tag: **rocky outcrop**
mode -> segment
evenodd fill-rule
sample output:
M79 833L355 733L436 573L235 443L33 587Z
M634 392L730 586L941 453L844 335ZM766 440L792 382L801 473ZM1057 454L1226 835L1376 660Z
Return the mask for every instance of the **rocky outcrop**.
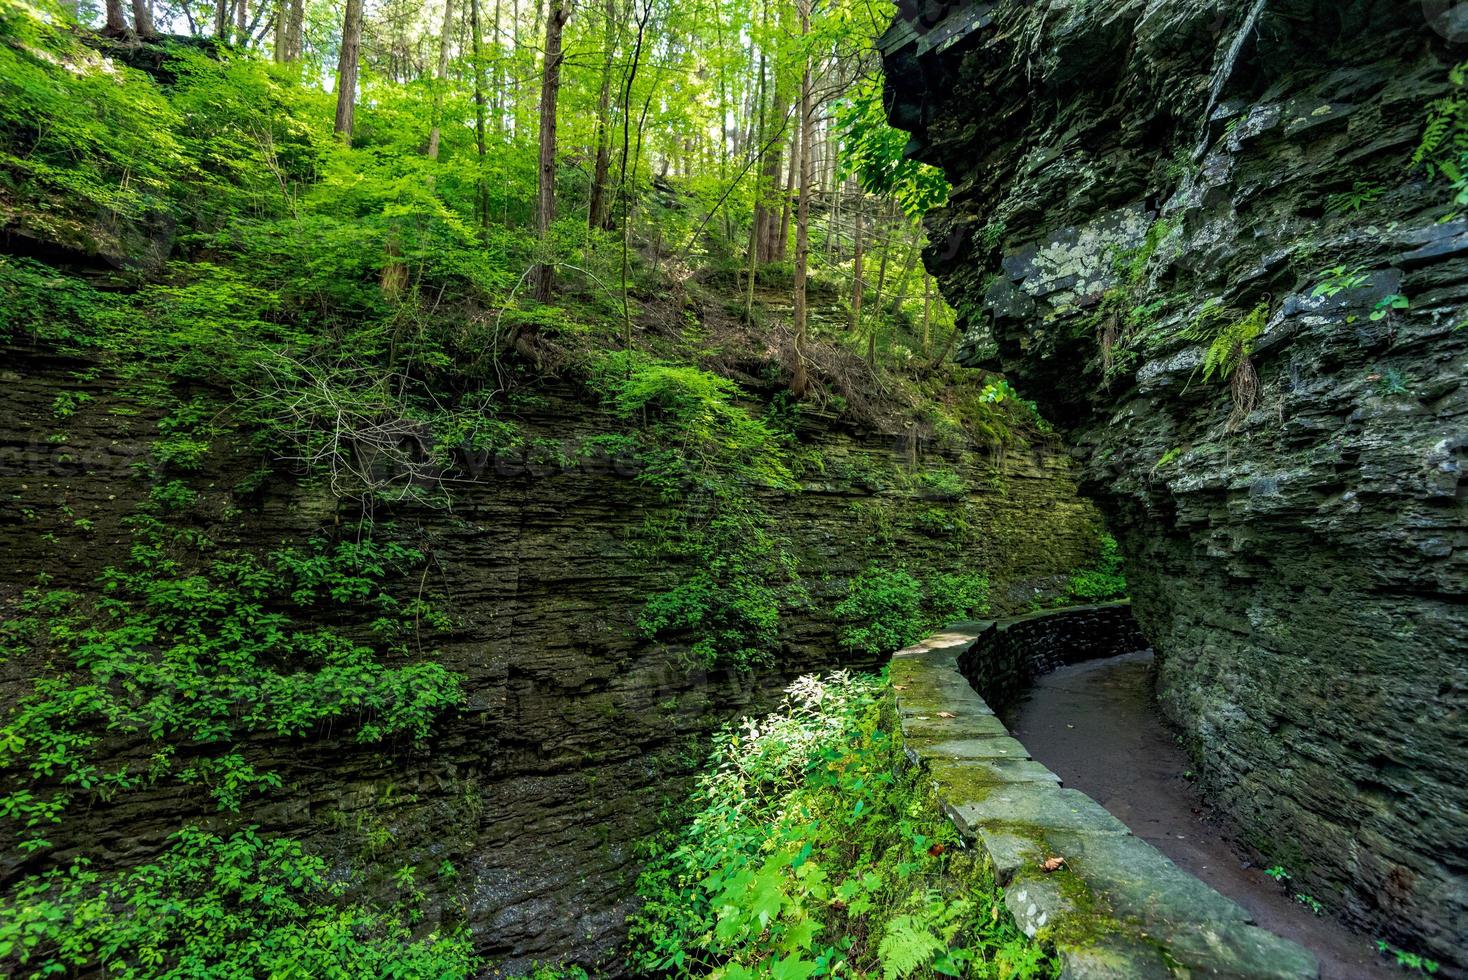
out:
M891 119L914 134L910 152L945 169L954 187L949 207L931 217L927 261L968 326L967 358L1001 368L1067 432L1084 464L1084 488L1100 502L1126 553L1137 618L1158 651L1160 703L1186 735L1207 793L1231 818L1246 843L1351 922L1461 970L1468 967L1468 744L1463 737L1468 678L1468 484L1465 480L1468 230L1447 178L1414 161L1436 100L1464 97L1449 70L1468 56L1451 4L1306 0L1045 0L909 4L883 40Z
M430 923L469 924L479 951L513 971L535 961L583 963L598 976L615 976L642 842L683 802L713 726L742 714L765 710L793 675L844 661L829 614L850 576L872 561L948 570L977 550L1000 607L1015 607L1095 558L1095 510L1077 497L1069 459L1046 449L1012 450L994 465L941 461L976 489L964 495L914 493L903 480L937 459L929 446L878 432L857 433L812 423L803 438L826 462L801 489L763 502L796 554L811 602L788 613L776 669L754 675L689 668L677 647L641 640L633 627L647 596L667 586L668 569L637 556L638 529L658 501L625 464L581 459L575 447L614 426L584 391L552 382L527 401L517 422L540 455L488 458L446 511L406 508L377 515L432 555L427 576L406 586L442 597L454 626L420 637L421 649L463 676L467 705L439 723L427 744L384 750L344 738L254 740L241 751L258 768L280 772L285 789L234 818L219 814L204 790L159 785L71 815L50 836L55 852L29 858L11 848L0 870L5 880L84 853L101 869L148 860L181 823L200 821L220 828L233 819L306 840L331 857L338 873L380 881L405 864L431 870L449 859L458 876L426 883ZM130 542L123 521L148 494L148 460L160 410L103 364L32 350L0 350L0 377L10 412L0 425L0 548L11 558L0 572L0 615L11 615L20 589L36 582L86 589L106 564L123 562ZM304 540L336 521L340 505L325 489L285 478L258 479L261 456L245 441L220 440L190 483L204 494L191 527L220 546L266 549ZM14 659L0 663L0 707L28 693L37 665Z

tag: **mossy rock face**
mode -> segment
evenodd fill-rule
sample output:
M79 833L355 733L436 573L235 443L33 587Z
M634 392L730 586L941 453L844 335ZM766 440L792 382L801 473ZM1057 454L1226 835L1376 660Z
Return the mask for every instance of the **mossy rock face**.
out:
M458 487L451 512L398 504L377 516L433 552L432 572L402 583L404 602L425 591L440 596L453 625L424 631L412 647L463 677L464 710L444 715L426 745L371 749L338 732L302 740L262 739L242 747L254 766L281 773L283 792L244 815L265 834L299 837L339 868L394 897L388 874L358 875L366 867L435 869L448 860L457 877L423 882L428 920L469 926L509 968L544 959L598 965L595 976L615 976L643 842L683 798L707 754L707 736L722 723L765 710L800 673L877 666L840 648L831 609L846 595L848 579L875 562L892 568L909 559L925 573L953 571L953 558L912 525L911 515L936 505L916 492L872 491L858 475L877 470L894 478L912 467L893 451L898 435L814 428L804 438L822 456L856 461L850 472L760 500L789 542L812 600L784 611L775 667L758 673L688 667L677 644L646 642L634 628L645 601L677 570L636 555L637 533L659 502L628 470L593 462L533 472L517 460L489 461L482 478ZM0 517L0 546L20 560L0 572L0 610L43 572L55 587L87 591L105 566L125 564L132 540L125 522L153 487L142 473L168 400L139 395L139 385L96 359L4 348L0 373L12 411L0 428L0 494L13 518ZM976 490L961 507L989 531L983 553L964 554L963 566L989 574L1000 604L1093 558L1096 513L1077 496L1072 461L1056 451L1012 453L1003 464L1015 487L1006 495L984 491L989 466L936 458L917 465L958 471ZM261 456L246 438L220 438L187 483L198 504L171 517L220 545L262 552L328 532L352 510L319 485L303 485L274 469L260 480ZM99 870L151 860L179 822L217 819L210 796L159 786L139 789L89 813L79 808L48 836L62 853L88 853ZM547 383L519 416L527 437L577 446L607 431L604 412L570 385ZM3 665L6 704L21 696L48 666L19 655ZM890 537L855 531L851 504L877 505L893 519ZM116 736L103 742L102 755L146 764L146 751ZM28 873L17 850L0 867L6 881ZM349 618L346 609L330 609L326 621Z
M1436 101L1464 97L1449 71L1464 60L1461 34L1421 5L1297 0L1281 4L1097 0L1084 4L975 4L897 22L883 41L890 118L912 132L917 156L945 169L955 189L947 208L929 216L928 265L968 324L967 357L1001 370L1064 431L1084 462L1085 483L1121 544L1137 619L1156 651L1162 710L1184 731L1205 794L1231 816L1242 837L1361 929L1468 971L1468 804L1464 641L1468 634L1468 523L1464 301L1468 291L1468 226L1450 183L1414 163Z
M1046 653L1084 622L1090 626L1071 654L1101 656L1134 631L1124 605L1084 608L953 627L895 655L889 668L907 757L931 779L937 801L961 833L973 840L1005 892L1005 905L1023 931L1053 944L1063 965L1063 976L1083 980L1124 977L1230 976L1309 980L1319 973L1312 953L1253 925L1245 909L1185 872L1085 794L1068 788L1012 738L960 671L960 665L978 684L986 665L1023 662L1030 677L1059 663ZM1020 640L1027 638L1036 646L1029 657ZM1110 632L1095 628L1109 621Z

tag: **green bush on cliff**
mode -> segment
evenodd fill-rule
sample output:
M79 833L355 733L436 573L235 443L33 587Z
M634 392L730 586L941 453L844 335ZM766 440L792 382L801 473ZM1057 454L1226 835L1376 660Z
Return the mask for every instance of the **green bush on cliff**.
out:
M692 800L696 813L683 829L657 840L637 888L645 903L631 923L628 964L640 975L688 978L716 975L731 980L836 976L867 980L930 976L1053 977L1054 962L1012 924L988 868L958 844L957 833L932 800L921 771L904 763L886 685L874 678L839 674L796 681L779 711L722 731Z
M1109 534L1103 534L1100 539L1100 553L1097 565L1092 568L1079 570L1071 575L1068 585L1068 591L1071 599L1084 603L1096 603L1124 599L1127 595L1127 584L1123 570L1123 560L1117 540Z
M891 653L920 639L932 630L948 623L981 615L988 610L988 578L979 573L945 573L934 576L926 584L905 569L890 569L872 565L851 580L846 598L836 605L832 613L840 624L840 641L850 650L871 656Z
M468 935L461 931L415 936L408 923L408 907L386 908L344 900L345 887L325 860L309 853L296 840L263 838L251 827L225 837L187 826L173 836L170 848L154 861L113 873L94 872L85 860L23 881L8 899L0 900L0 961L20 964L19 976L46 976L98 970L109 977L206 976L223 980L269 977L329 978L400 977L464 978L474 974L477 964Z

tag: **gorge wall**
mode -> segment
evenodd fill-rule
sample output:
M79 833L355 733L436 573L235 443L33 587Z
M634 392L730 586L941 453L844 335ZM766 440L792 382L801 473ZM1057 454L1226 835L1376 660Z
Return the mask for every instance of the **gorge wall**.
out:
M1468 744L1464 738L1468 688L1468 485L1465 481L1468 229L1449 178L1465 145L1462 79L1450 70L1468 57L1462 7L1445 3L1149 0L907 3L882 42L890 120L913 133L909 153L946 170L954 189L948 207L930 217L929 267L967 323L967 360L1003 370L1067 432L1084 467L1084 490L1099 501L1126 554L1136 616L1159 653L1159 701L1186 737L1206 790L1261 859L1287 867L1296 885L1362 929L1468 969ZM1446 149L1423 137L1433 126L1447 132Z
M924 572L976 565L991 577L996 608L1018 610L1096 558L1097 514L1076 494L1071 460L1050 448L1011 449L1001 457L945 457L936 446L891 433L854 431L813 420L801 439L825 460L794 492L770 495L765 509L791 544L810 601L787 612L775 667L751 673L690 668L676 645L646 642L634 626L647 597L667 584L668 569L637 554L639 529L658 499L623 463L582 459L576 448L611 427L587 392L549 380L516 420L540 454L495 457L455 491L451 509L384 508L376 519L430 554L425 576L401 583L406 592L437 595L453 625L425 629L414 645L462 676L466 700L422 745L364 746L345 733L312 739L254 738L242 751L254 766L281 774L282 792L249 803L241 814L220 813L204 787L159 783L74 812L48 835L54 847L38 855L7 849L0 871L7 883L84 855L104 870L152 859L183 822L224 830L242 824L296 837L329 856L336 872L381 886L403 865L432 869L449 860L458 874L425 882L429 924L468 924L479 951L513 973L535 962L578 962L614 977L639 861L637 847L681 804L707 748L706 736L718 723L766 708L794 674L841 665L875 666L842 652L830 614L851 576L873 561ZM14 346L0 351L0 376L11 412L0 426L0 544L9 559L0 572L0 615L11 618L27 585L89 590L104 567L124 562L130 542L125 521L148 496L159 409L106 362ZM204 548L240 547L258 551L308 539L355 515L319 484L277 473L259 480L260 452L237 432L213 445L205 468L187 478L201 501L183 520ZM52 666L23 657L0 660L0 704L15 705ZM964 492L929 492L918 478L934 468L960 475ZM117 759L146 750L114 738L103 754ZM346 607L321 613L353 623Z

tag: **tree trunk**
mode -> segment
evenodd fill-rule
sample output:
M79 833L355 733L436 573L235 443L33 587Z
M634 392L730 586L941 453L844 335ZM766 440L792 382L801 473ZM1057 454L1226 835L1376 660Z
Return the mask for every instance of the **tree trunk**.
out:
M441 132L443 92L447 77L452 26L453 0L445 0L444 11L436 69L433 108L433 118L427 153L429 159L436 161L439 155Z
M853 210L855 221L853 287L852 291L850 328L854 336L860 336L861 315L865 284L864 279L863 202L859 196Z
M286 63L294 63L302 57L303 48L304 0L290 0L290 6L284 59Z
M893 198L890 203L889 212L883 225L882 246L878 279L876 287L874 306L880 310L882 304L882 298L884 294L891 251L891 246L897 210L896 198Z
M214 38L224 40L228 32L229 10L230 12L229 0L215 0L214 11ZM113 0L108 0L109 6Z
M897 291L889 309L891 315L895 316L899 315L908 293L910 279L916 266L922 232L922 225L920 219L913 227L904 264L897 287Z
M555 215L555 196L557 137L557 106L563 57L561 44L563 29L570 15L569 0L551 0L552 6L545 20L546 28L540 107L539 166L537 218L537 233L540 240L543 259L548 258L550 231ZM541 303L550 302L554 278L554 266L548 261L542 261L536 271L534 292Z
M588 225L592 228L610 228L610 206L608 192L611 144L609 120L612 74L616 45L615 0L605 0L605 36L602 72L599 91L595 141L595 159L588 213Z
M483 86L482 51L482 37L479 18L479 0L470 0L473 87L475 107L476 145L478 169L476 184L476 215L482 229L488 230L490 218L486 165L486 139L485 96Z
M248 17L247 0L235 0L234 14L235 18L235 31L232 39L234 43L242 45L247 41L248 37L247 23Z
M136 33L140 38L149 39L156 37L156 30L151 10L151 0L132 0L132 4Z
M795 126L792 138L792 146L786 184L782 196L781 215L774 250L774 261L784 261L787 253L793 198L796 193L798 162L801 152L801 126Z
M347 0L345 11L337 80L338 96L334 130L346 144L350 145L353 131L356 89L362 28L363 0Z
M275 34L272 49L272 61L277 64L285 64L287 60L290 0L277 0L277 11L275 23Z
M799 119L802 135L796 225L797 229L794 286L794 363L790 390L798 398L805 396L810 384L805 364L808 313L806 292L809 254L809 213L811 176L810 157L813 76L809 53L805 56L801 85ZM803 39L810 34L811 0L799 0L800 30Z
M105 10L106 14L106 21L103 33L110 36L120 37L126 34L129 28L122 4L122 0L106 0Z
M924 299L922 333L922 345L924 354L927 355L931 349L931 320L932 278L925 271L923 276L924 284Z

